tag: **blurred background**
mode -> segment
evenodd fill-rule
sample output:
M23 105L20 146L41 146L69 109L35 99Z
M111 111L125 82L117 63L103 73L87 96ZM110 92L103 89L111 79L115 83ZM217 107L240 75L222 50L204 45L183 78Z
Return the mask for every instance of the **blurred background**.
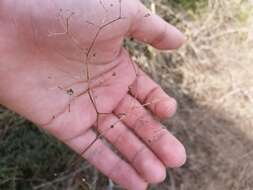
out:
M150 187L150 189L156 190L253 190L253 184L253 37L253 0L144 0L143 2L154 12L160 15L169 22L179 27L187 35L188 41L178 52L160 52L150 47L139 44L132 40L126 40L125 45L129 50L133 59L155 80L171 95L175 97L179 103L178 113L172 120L164 122L168 129L180 139L187 148L188 161L182 168L169 170L167 177L164 183ZM57 190L61 189L86 190L121 190L118 187L84 161L76 164L73 168L68 166L78 157L65 146L43 132L27 121L2 107L0 107L0 190Z

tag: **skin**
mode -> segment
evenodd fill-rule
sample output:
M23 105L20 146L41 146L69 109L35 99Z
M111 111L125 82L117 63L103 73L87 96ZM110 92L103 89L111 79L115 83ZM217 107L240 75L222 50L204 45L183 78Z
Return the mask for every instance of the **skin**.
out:
M170 97L153 81L136 67L122 46L123 38L129 36L163 50L175 49L181 46L184 41L184 36L174 27L170 25L157 16L152 14L137 0L129 1L125 0L121 2L122 11L120 15L120 3L116 0L101 1L97 0L65 0L47 0L43 1L35 0L20 1L8 0L1 0L0 6L0 103L32 121L79 153L99 170L126 189L135 190L146 189L149 183L159 183L165 179L167 167L178 167L184 164L186 158L184 146L153 117L167 118L172 116L176 110L176 101ZM111 150L109 146L99 139L90 146L96 137L94 129L98 131L120 152L124 159ZM89 86L97 109L101 113L99 117L99 125L94 127L97 122L97 114L93 104L87 92ZM106 25L106 23L111 23L102 28L95 42L91 45L100 26ZM90 81L86 80L89 73ZM88 147L87 151L83 152Z

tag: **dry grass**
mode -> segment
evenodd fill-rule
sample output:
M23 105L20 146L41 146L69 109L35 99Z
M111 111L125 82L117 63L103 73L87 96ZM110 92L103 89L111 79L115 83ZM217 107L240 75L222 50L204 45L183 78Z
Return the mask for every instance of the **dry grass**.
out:
M173 189L188 190L192 189L209 190L240 190L253 189L253 163L252 159L253 153L253 67L253 31L252 2L233 0L229 1L221 0L209 0L207 9L197 16L190 13L173 12L161 1L156 1L157 11L170 21L175 23L185 31L188 37L188 42L182 49L174 54L167 54L159 55L153 50L149 51L153 60L146 60L145 56L140 56L136 59L167 91L178 99L180 107L176 117L168 123L169 128L183 141L187 148L188 156L188 162L183 168L170 171L166 183L152 189Z

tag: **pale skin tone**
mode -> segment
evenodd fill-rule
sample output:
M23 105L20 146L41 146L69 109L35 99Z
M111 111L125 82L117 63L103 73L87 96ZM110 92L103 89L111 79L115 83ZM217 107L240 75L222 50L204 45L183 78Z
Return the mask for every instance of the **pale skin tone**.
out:
M170 97L155 83L145 74L137 69L122 46L123 37L129 36L163 50L178 49L184 41L184 36L174 27L168 24L159 17L152 14L137 0L122 0L121 5L118 0L101 1L97 0L65 0L47 0L43 1L35 0L20 1L4 0L0 2L0 103L32 121L79 153L99 170L126 189L137 190L146 189L149 183L158 183L164 180L167 168L179 167L186 161L184 146L154 118L170 118L176 111L176 101ZM99 131L122 155L119 156L99 138L90 148L89 145L96 139L95 130ZM93 40L99 28L107 23L111 23L102 28L95 42ZM87 91L89 85L96 107L96 110ZM97 109L100 114L99 125L94 127L97 122ZM89 146L88 151L82 151ZM86 81L89 74L90 80Z

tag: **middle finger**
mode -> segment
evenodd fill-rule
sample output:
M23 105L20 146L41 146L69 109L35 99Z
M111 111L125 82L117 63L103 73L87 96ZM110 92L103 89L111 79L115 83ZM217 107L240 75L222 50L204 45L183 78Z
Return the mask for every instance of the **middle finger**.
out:
M120 103L115 110L115 114L119 116L125 114L123 121L126 125L134 131L136 135L142 139L144 143L148 145L151 149L164 164L169 167L177 167L182 166L186 159L186 155L184 147L161 123L154 119L150 112L145 109L145 107L140 104L133 96L127 95Z

